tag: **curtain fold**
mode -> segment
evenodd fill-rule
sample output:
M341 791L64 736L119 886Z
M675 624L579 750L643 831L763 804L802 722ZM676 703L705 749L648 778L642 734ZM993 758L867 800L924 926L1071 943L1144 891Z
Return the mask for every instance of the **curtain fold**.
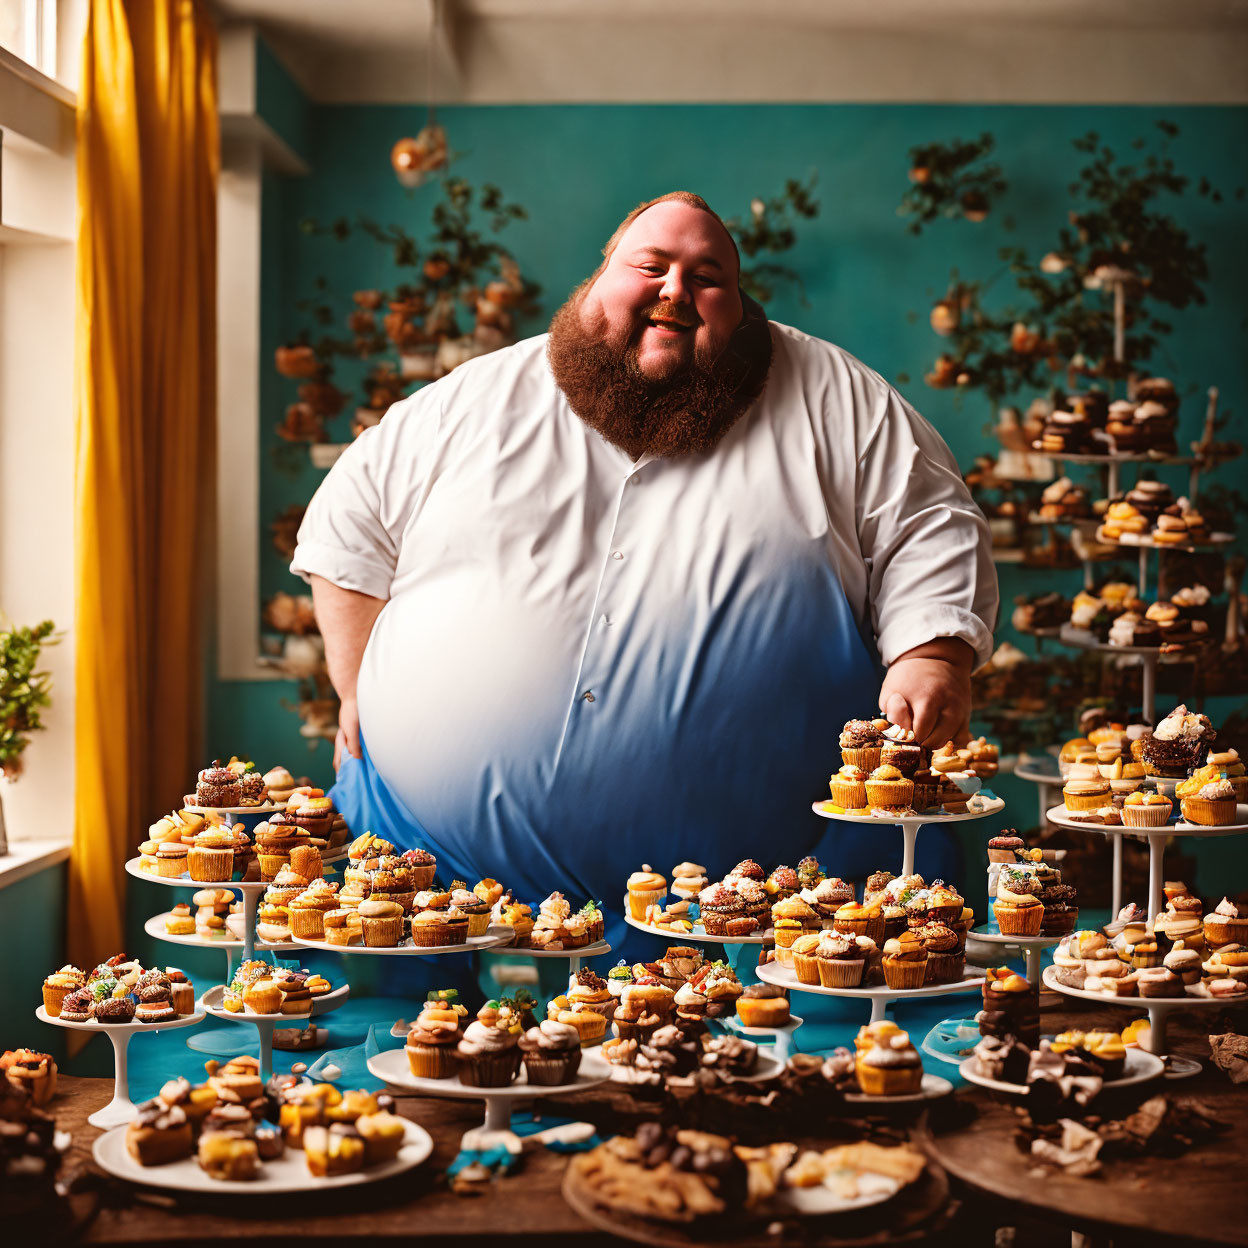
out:
M76 814L70 870L69 954L86 967L124 948L125 859L133 854L148 824L182 794L195 771L202 723L202 623L210 607L215 480L216 191L219 168L216 31L199 0L90 0L77 113L78 240L76 286Z

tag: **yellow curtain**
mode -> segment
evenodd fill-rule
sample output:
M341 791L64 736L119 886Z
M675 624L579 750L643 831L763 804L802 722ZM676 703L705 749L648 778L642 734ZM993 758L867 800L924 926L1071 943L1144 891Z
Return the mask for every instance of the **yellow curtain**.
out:
M85 967L123 949L124 866L149 823L183 793L196 768L202 702L201 623L212 578L209 543L215 486L216 189L219 165L216 31L197 0L90 0L77 117L78 220L76 362L76 814L70 876L69 953Z

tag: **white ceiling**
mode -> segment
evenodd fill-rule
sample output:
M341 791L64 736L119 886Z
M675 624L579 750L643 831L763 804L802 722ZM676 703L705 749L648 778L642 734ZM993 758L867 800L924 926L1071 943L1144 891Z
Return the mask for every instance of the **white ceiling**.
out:
M770 100L941 100L1179 102L1246 102L1248 94L1248 0L678 0L444 0L441 29L434 40L435 87L440 100L464 102ZM333 102L421 102L434 0L215 0L223 22L253 22L312 97Z

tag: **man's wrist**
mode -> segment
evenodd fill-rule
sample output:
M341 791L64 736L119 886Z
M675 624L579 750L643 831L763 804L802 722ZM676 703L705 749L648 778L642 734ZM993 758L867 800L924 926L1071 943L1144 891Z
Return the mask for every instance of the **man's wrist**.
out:
M894 663L912 659L924 659L942 661L969 674L974 665L975 651L966 641L956 637L943 637L932 639L903 653L894 659Z

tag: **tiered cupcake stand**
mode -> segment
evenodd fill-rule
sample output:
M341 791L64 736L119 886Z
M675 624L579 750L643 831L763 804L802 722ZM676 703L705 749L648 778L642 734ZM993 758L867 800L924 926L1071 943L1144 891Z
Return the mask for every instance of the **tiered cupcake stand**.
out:
M129 1098L128 1079L128 1048L131 1037L139 1033L152 1033L192 1026L202 1022L205 1016L202 1006L193 1013L165 1023L152 1024L137 1022L122 1024L101 1023L94 1019L84 1023L72 1022L49 1015L42 1004L36 1011L36 1017L44 1023L81 1033L102 1033L108 1036L114 1047L114 1095L107 1105L89 1116L88 1122L97 1127L105 1129L128 1123L136 1114L136 1106Z
M1237 808L1236 823L1220 827L1209 827L1190 823L1183 820L1156 828L1129 827L1124 825L1089 824L1071 819L1065 805L1054 806L1045 814L1050 822L1063 827L1099 833L1120 842L1122 837L1131 836L1148 840L1150 854L1149 871L1148 914L1150 920L1163 910L1164 904L1163 890L1164 878L1163 860L1165 843L1171 837L1214 838L1248 833L1248 805L1240 804Z
M1058 945L1064 937L1060 935L1015 936L1003 934L996 930L981 928L968 933L968 949L974 947L977 954L991 954L997 952L1016 951L1024 956L1026 978L1033 983L1039 980L1043 951Z
M275 1029L305 1022L334 1010L345 1004L350 992L349 985L344 984L330 992L310 1000L308 1012L298 1014L259 1014L246 1009L236 1012L224 1009L223 1001L225 986L219 985L205 991L199 1001L200 1009L217 1019L234 1024L251 1024L257 1029L259 1040L259 1054L261 1077L267 1080L272 1074L272 1058L273 1036ZM231 1051L237 1051L238 1044L231 1046Z
M530 1085L527 1080L527 1072L521 1070L518 1080L506 1087L485 1088L465 1085L458 1076L442 1079L425 1078L412 1075L404 1047L380 1052L368 1058L367 1067L370 1073L384 1084L392 1094L400 1096L420 1095L456 1099L482 1100L485 1105L483 1128L486 1133L509 1132L512 1111L517 1102L578 1092L600 1085L609 1079L609 1072L584 1073L585 1056L575 1079L570 1083L552 1086Z
M961 813L893 816L853 815L833 808L831 800L812 803L812 810L822 818L879 829L891 826L900 827L903 838L902 876L914 874L915 847L920 829L925 826L943 825L977 820L999 813L1006 803L1000 798L985 798L980 807Z

